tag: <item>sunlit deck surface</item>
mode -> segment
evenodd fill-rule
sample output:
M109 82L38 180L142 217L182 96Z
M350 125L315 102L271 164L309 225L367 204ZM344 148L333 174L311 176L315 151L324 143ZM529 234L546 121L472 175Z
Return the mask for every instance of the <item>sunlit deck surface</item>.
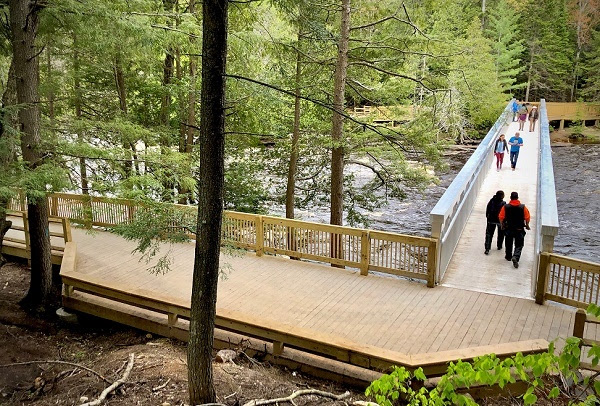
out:
M477 195L477 199L442 282L443 286L523 298L532 298L532 275L534 271L536 254L534 249L535 239L535 209L537 205L537 182L539 143L539 121L534 132L529 132L529 122L525 123L525 131L519 131L523 142L515 171L510 170L510 153L505 153L502 171L496 172L495 160ZM518 191L520 202L527 206L531 214L531 230L527 233L518 269L514 268L511 262L505 260L504 245L502 250L498 251L496 246L497 234L495 234L489 256L484 255L486 220L485 214L488 201L499 190L505 191L505 199L508 203L511 191ZM507 142L518 130L518 123L513 121L505 132Z
M440 286L432 289L421 283L376 275L360 276L357 271L335 268L325 265L271 256L258 257L252 252L245 252L239 257L222 256L221 262L227 264L227 277L219 282L217 311L226 310L271 322L350 340L354 342L410 354L433 352L540 338L548 340L571 335L574 319L574 309L552 305L537 306L532 300ZM134 244L107 232L88 233L80 229L73 229L73 238L77 245L76 272L93 282L148 297L173 298L190 303L194 244L178 244L172 247L173 270L165 275L153 275L147 271L148 265L139 261L139 255L131 255ZM472 255L474 266L494 257L483 257L482 234ZM524 173L528 158L523 155L519 175ZM589 331L587 337L599 339L597 331ZM529 196L524 193L524 201L529 203ZM518 270L524 273L528 268L524 266ZM504 268L512 270L506 261Z

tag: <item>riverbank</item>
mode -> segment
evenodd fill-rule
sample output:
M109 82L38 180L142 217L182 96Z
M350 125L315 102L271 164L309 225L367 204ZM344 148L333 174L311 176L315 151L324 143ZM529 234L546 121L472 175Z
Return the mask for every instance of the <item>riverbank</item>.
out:
M561 130L553 130L550 134L551 143L555 146L567 146L575 144L591 144L600 143L600 127L568 127Z

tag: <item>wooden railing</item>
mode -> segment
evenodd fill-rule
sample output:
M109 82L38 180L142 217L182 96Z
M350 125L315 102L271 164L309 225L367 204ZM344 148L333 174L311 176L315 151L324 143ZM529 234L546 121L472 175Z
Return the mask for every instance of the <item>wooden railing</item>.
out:
M420 237L294 220L276 217L225 211L223 225L223 239L225 243L241 248L255 250L259 256L264 253L286 255L294 258L311 260L360 269L362 275L367 275L370 270L427 281L428 287L433 287L435 283L437 240L432 238ZM48 195L50 210L53 215L69 218L74 222L90 226L109 227L130 222L139 208L136 202L131 200L62 193ZM189 224L195 224L196 208L191 206L173 205L185 213L185 221ZM24 206L25 200L21 198L11 200L11 208L18 209Z
M593 324L597 325L600 324L600 320L593 316L587 314L585 310L581 309L578 309L575 316L573 332L573 336L581 339L580 347L585 347L600 346L600 341L588 338L585 337L586 329L586 324L589 325ZM580 356L581 361L578 368L596 372L600 372L600 365L595 365L591 362L593 357L586 355L584 351L581 351Z
M3 240L2 253L22 258L31 259L31 253L28 216L26 211L15 211L9 210L7 214L7 219L13 223ZM49 228L51 247L51 259L53 264L60 265L66 243L72 241L70 223L67 218L49 217Z
M571 258L551 253L544 252L540 254L538 275L538 284L536 294L536 303L543 304L545 300L549 300L584 309L591 303L600 304L600 264Z

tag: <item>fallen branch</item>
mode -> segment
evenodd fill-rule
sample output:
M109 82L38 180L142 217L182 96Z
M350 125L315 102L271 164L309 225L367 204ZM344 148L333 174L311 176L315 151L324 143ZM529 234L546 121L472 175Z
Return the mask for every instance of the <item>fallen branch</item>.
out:
M288 402L293 403L292 400L300 396L312 395L316 395L336 400L341 400L346 398L350 396L350 393L348 391L340 395L336 395L332 393L318 390L314 389L308 389L306 390L300 390L293 393L289 396L284 398L280 398L268 400L252 400L244 404L243 406L258 406L262 405L275 404L283 402Z
M45 361L32 361L22 362L7 364L0 365L0 368L16 366L36 364L58 364L67 365L84 370L91 373L95 375L104 381L108 383L111 382L97 372L85 366L69 362L64 361L52 360L47 360Z
M161 389L165 388L170 381L172 379L168 378L166 382L160 385L153 388L152 389L153 392L157 391Z
M120 379L116 381L104 390L97 399L91 402L87 402L79 406L96 406L101 404L105 400L109 393L110 393L122 384L127 380L131 371L133 367L134 361L134 353L129 354L129 361L123 375Z

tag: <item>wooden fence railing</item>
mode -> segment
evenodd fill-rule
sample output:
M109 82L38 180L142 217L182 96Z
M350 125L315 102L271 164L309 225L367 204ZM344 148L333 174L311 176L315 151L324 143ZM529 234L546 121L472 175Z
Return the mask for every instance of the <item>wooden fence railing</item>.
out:
M426 281L429 287L434 287L435 280L437 240L435 239L308 222L268 216L225 211L223 225L223 238L224 242L240 248L255 250L258 256L264 253L286 255L295 258L311 260L360 269L362 275L367 275L369 270L418 279ZM108 227L129 222L133 219L138 208L137 203L131 200L62 193L55 193L48 196L51 214L68 218L74 222L90 226ZM174 205L184 212L184 220L189 224L195 224L196 208L191 206ZM18 210L25 207L25 198L16 198L11 201L10 208Z
M27 259L31 259L31 254L28 217L26 211L15 211L9 210L7 214L7 219L12 221L12 225L3 239L2 252L5 254ZM67 218L49 217L49 228L51 247L51 257L52 263L57 265L61 263L61 259L67 242L72 241L70 223Z
M538 276L538 281L536 293L536 303L543 304L545 300L549 300L584 309L591 303L600 304L600 264L571 258L551 253L544 252L540 254Z

